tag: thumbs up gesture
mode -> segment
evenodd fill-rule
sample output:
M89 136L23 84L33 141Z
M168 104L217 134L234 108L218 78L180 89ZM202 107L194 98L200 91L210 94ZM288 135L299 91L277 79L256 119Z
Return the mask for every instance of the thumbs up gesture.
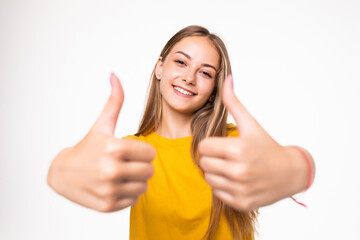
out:
M102 212L111 212L125 208L136 203L139 196L147 190L147 181L153 174L154 170L151 162L155 157L155 151L152 146L146 143L138 141L125 139L118 139L113 136L117 121L124 99L124 93L119 79L112 73L111 77L112 92L102 112L86 136L78 143L74 146L62 150L55 158L50 166L47 181L48 185L60 194L72 201L86 207Z
M231 114L236 122L239 133L239 137L210 137L201 141L199 145L200 161L200 165L205 174L205 180L212 188L214 195L229 205L238 210L243 211L248 211L263 206L271 204L283 198L288 197L305 189L307 181L307 165L301 154L292 148L279 145L259 124L249 113L235 95L233 91L232 75L225 78L223 93L223 103Z

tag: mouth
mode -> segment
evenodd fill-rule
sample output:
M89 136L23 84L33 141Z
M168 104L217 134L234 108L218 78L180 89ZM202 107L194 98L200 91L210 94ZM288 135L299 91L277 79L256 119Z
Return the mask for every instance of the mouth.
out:
M193 96L198 95L186 89L182 88L178 86L172 85L173 88L176 93L180 93L181 95L188 96Z

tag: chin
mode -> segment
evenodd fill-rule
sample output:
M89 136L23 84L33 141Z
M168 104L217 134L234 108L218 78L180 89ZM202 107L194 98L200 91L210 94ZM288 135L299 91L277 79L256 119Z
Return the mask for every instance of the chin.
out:
M174 111L178 112L179 113L188 115L195 114L196 111L200 109L203 105L197 104L195 105L194 103L190 104L185 104L181 102L173 101L167 103L168 107L169 107Z
M195 113L197 111L193 109L176 108L174 108L174 110L182 114L191 115Z

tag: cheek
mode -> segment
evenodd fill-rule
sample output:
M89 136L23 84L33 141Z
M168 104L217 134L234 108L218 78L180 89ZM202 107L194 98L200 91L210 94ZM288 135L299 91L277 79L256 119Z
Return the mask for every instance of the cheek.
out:
M181 74L181 69L178 68L174 65L170 64L166 64L163 69L163 78L168 79L172 79L177 76Z
M166 91L166 88L168 85L165 80L165 78L162 78L160 82L160 92L162 96Z
M206 95L206 96L210 97L210 96L214 89L215 85L215 81L213 80L208 80L201 82L201 86L200 87L201 91L204 96Z
M173 88L172 85L173 84L171 80L169 80L173 78L170 77L165 75L164 77L163 75L160 81L160 94L163 96L168 96L166 95L171 94L172 88Z

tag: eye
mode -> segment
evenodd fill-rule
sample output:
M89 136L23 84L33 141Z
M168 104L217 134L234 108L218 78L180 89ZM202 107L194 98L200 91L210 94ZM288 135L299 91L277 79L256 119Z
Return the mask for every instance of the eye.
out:
M185 65L185 62L180 60L176 60L174 61L182 65Z
M212 75L207 72L205 72L203 71L202 73L210 78L212 78Z

